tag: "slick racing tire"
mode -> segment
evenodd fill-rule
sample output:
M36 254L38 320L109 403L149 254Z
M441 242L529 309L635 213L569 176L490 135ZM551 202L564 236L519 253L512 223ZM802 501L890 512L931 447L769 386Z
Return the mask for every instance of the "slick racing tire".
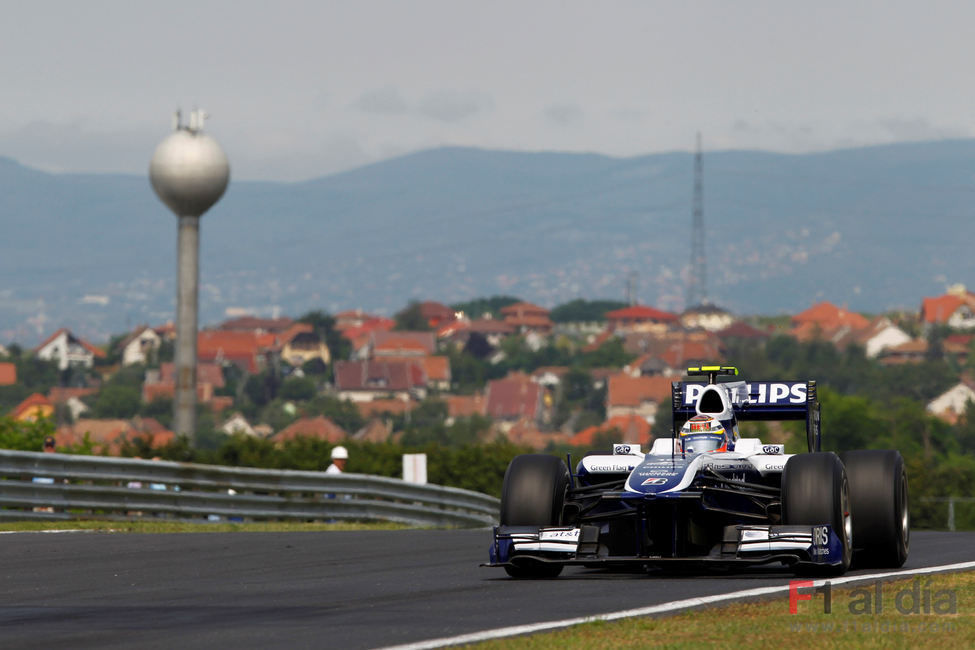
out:
M852 542L856 539L853 534L848 481L844 465L833 452L802 453L792 457L786 463L782 477L782 510L783 522L787 525L806 525L829 524L841 540L842 552L841 562L836 566L823 566L803 567L802 572L826 575L841 575L849 568L852 557Z
M904 564L908 556L910 540L910 522L908 498L908 483L902 456L897 450L859 450L843 453L840 457L846 469L850 488L850 501L853 518L854 565L858 567L897 568Z
M542 454L526 454L515 457L508 466L503 483L500 511L500 525L505 526L557 526L562 524L562 512L570 480L569 472L565 462L556 457ZM517 578L537 578L556 577L561 573L562 565L525 561L517 565L504 567L508 575Z

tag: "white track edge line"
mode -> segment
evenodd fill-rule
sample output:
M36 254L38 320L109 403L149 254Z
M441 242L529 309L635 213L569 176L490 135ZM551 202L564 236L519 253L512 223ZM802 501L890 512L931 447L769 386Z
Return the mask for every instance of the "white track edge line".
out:
M771 595L789 591L788 585L751 589L708 596L704 596L639 608L588 616L492 629L450 637L446 637L386 647L380 650L427 650L447 646L473 643L561 628L597 621L606 621L671 612L681 609L715 604L727 601ZM814 580L814 586L819 587L828 582L835 585L871 580L954 571L975 568L975 561L880 573Z

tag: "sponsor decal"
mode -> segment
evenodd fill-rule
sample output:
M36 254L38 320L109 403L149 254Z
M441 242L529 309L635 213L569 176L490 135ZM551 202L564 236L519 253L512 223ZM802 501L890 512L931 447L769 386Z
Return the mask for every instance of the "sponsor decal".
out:
M744 384L744 391L728 390L728 396L733 404L777 405L792 404L804 404L807 399L807 386L805 382L754 382ZM707 386L699 384L684 384L684 405L695 405Z
M829 541L829 528L825 526L819 526L812 529L813 545L822 547L827 546Z
M653 485L663 485L667 483L669 479L663 478L648 478L641 483L642 486Z
M631 465L620 463L593 463L584 466L588 471L594 473L619 472L628 472L632 469Z
M763 466L763 470L780 471L784 470L785 464L784 462L782 463L767 463Z
M711 462L702 464L702 469L709 470L743 470L752 469L752 465L750 463L732 462Z
M783 445L763 445L763 454L772 455L778 455L783 453Z
M635 474L636 476L641 478L650 477L672 477L682 475L682 472L676 471L649 470L651 471L637 471Z
M580 529L575 528L571 529L540 529L538 537L539 541L554 541L577 542L580 534Z
M641 446L638 444L615 444L613 448L613 455L641 455Z

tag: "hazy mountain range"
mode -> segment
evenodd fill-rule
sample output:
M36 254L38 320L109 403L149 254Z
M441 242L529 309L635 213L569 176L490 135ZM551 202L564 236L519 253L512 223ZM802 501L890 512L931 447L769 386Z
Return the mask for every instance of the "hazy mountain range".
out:
M588 154L506 152L442 147L302 183L231 182L225 197L202 219L200 324L215 323L237 312L298 315L308 310L361 308L391 315L413 299L455 302L504 292L550 307L578 297L623 299L628 276L636 271L638 301L672 311L683 308L691 236L693 153L668 153L622 159ZM738 151L704 153L704 201L709 298L739 314L795 312L822 298L869 313L896 308L917 309L923 296L941 294L947 282L972 282L975 265L970 249L975 234L975 139L884 146L801 155ZM0 225L4 242L0 264L0 342L31 344L63 325L98 342L141 323L160 324L173 318L175 298L176 220L154 196L146 176L47 174L0 157Z

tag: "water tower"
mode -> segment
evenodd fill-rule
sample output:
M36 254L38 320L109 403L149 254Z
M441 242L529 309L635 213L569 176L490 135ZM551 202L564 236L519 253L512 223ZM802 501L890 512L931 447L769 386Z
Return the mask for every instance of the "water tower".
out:
M149 170L150 181L158 197L178 218L177 302L175 366L174 432L196 437L196 387L199 263L199 218L222 197L229 182L229 164L226 156L215 140L203 133L203 123L207 115L201 109L191 112L188 125L182 125L180 111L174 115L173 124L174 131L159 144L152 157Z

